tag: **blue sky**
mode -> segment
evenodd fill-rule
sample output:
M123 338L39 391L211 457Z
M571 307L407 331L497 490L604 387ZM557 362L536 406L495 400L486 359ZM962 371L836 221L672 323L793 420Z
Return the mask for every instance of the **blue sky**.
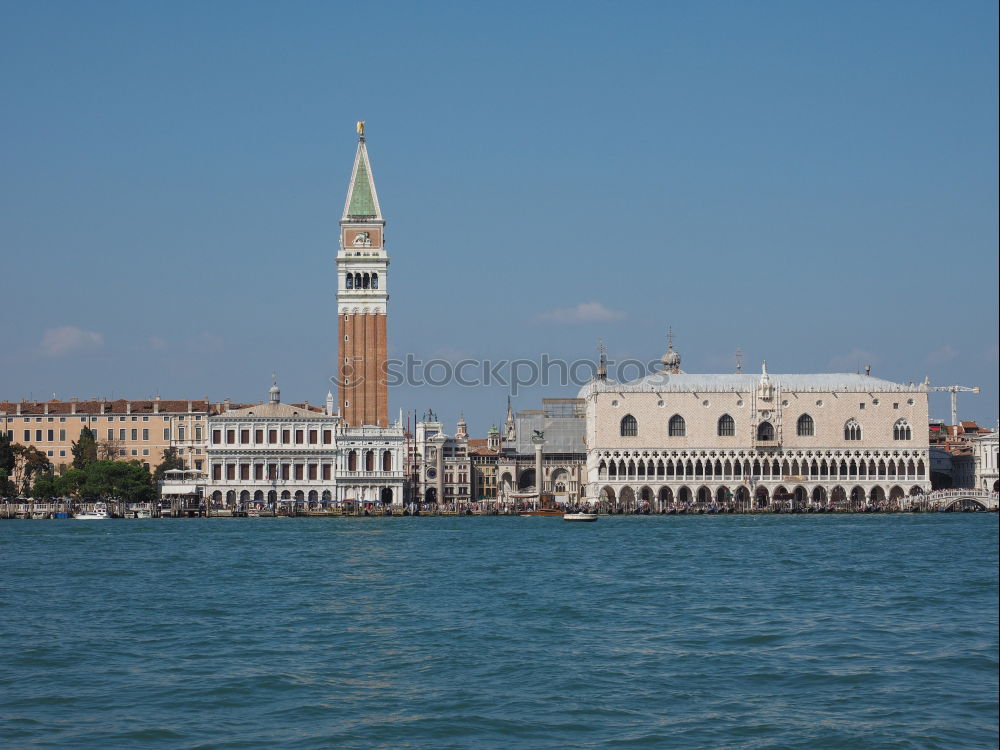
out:
M390 250L390 351L426 358L592 358L600 336L614 359L659 357L671 324L687 371L732 371L737 346L752 370L766 357L771 372L854 371L869 363L882 378L982 385L984 393L960 398L961 416L992 424L998 415L997 10L994 2L815 2L255 3L3 3L0 31L0 185L3 300L0 398L116 396L258 400L277 370L286 400L323 400L336 347L333 256L355 145L354 122L364 119ZM503 416L505 388L394 388L392 410L433 408L451 424L463 410L475 435ZM552 385L522 391L514 405L531 409L542 396L572 396L576 387ZM945 417L948 397L933 397L932 414Z

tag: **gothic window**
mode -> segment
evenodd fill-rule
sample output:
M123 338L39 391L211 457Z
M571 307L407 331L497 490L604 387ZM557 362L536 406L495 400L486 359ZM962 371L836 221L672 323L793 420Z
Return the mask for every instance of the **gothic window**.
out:
M814 419L808 414L802 414L797 421L797 436L814 436L815 432L814 427Z
M774 428L770 422L765 421L765 422L760 423L757 429L757 439L761 441L773 441L775 436L774 433Z
M620 436L633 437L637 436L637 420L630 414L622 418L620 425Z
M378 274L374 272L371 276L371 289L378 289Z
M905 419L900 419L895 424L893 428L893 440L911 440L912 435L911 428Z
M728 414L724 414L719 418L717 426L717 434L720 436L735 436L735 422L732 416Z
M364 289L370 289L370 277L368 273L364 273L362 279Z
M668 435L672 437L682 437L686 435L686 427L685 420L679 415L675 414L670 419L668 425Z
M347 273L345 279L346 285L346 289L353 289L353 274Z
M862 429L860 424L854 418L848 420L844 428L844 439L850 441L857 441L862 439Z
M355 281L354 282L356 289L362 289L362 279L360 273L355 273L354 276Z

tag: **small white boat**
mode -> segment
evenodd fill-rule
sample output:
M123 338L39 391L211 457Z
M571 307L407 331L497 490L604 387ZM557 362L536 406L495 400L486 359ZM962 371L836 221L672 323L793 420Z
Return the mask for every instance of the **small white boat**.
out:
M78 513L73 516L75 520L106 520L110 518L107 508L103 503L95 505L93 511L85 511Z
M143 510L139 510L135 512L135 518L140 519L147 519L151 518L151 514L149 510Z
M580 512L576 513L567 513L562 516L565 521L584 522L596 522L598 519L598 515L594 513L587 513Z
M257 518L261 517L259 509L253 508L247 510L247 518Z

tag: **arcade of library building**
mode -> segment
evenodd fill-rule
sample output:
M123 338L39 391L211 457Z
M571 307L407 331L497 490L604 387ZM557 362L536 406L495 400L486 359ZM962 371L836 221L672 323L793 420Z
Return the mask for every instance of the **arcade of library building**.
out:
M900 384L865 374L769 374L764 363L759 374L694 374L685 372L671 341L657 371L622 384L608 378L603 352L595 377L573 398L544 398L541 409L514 410L508 398L506 420L481 439L471 438L463 418L451 436L431 409L412 424L401 415L390 424L386 377L389 285L385 227L362 125L341 220L336 265L338 394L327 393L322 405L282 402L276 381L260 403L148 400L0 401L0 426L10 441L34 447L56 472L69 466L72 446L85 426L96 434L103 458L138 461L153 469L168 450L185 464L161 488L162 492L222 512L283 505L308 511L367 506L397 507L416 503L457 508L469 503L496 510L547 496L566 506L599 505L607 510L661 512L687 508L786 509L901 507L932 490L932 464L943 465L957 452L932 448L928 423L928 382ZM967 481L987 494L997 489L997 432L983 430L968 441Z

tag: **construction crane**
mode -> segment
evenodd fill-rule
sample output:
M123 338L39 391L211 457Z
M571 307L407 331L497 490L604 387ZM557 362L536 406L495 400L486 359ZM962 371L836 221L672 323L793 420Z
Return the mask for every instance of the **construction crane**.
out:
M960 392L966 392L980 394L980 386L970 387L957 385L945 386L930 386L927 381L927 389L931 392L949 392L951 395L951 424L957 427L959 423L958 421L957 394Z

